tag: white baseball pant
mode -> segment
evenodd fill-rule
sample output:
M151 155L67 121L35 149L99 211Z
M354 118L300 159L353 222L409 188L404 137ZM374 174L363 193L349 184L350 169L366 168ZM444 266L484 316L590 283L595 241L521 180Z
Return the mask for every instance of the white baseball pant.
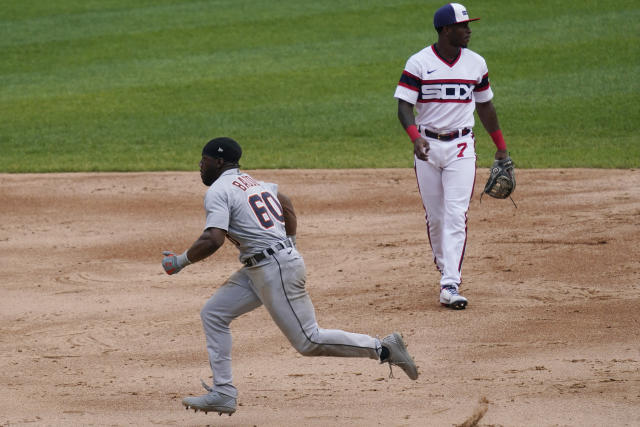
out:
M461 274L467 236L467 213L474 186L476 173L476 157L473 133L450 141L442 141L427 137L430 146L428 162L415 158L414 166L420 194L425 208L427 231L436 266L441 274L440 286L459 285L461 281Z

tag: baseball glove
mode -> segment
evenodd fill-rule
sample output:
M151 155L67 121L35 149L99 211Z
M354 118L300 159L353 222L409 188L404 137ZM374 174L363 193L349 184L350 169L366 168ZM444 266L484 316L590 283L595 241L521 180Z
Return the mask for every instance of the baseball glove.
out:
M514 163L508 155L506 158L499 160L495 160L490 171L490 175L484 189L484 192L492 197L500 199L504 199L510 196L515 189L516 185L514 167Z

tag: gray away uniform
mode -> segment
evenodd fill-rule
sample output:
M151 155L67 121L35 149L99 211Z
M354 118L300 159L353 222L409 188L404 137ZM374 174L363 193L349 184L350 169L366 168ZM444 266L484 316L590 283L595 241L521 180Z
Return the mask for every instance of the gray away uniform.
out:
M277 198L277 184L259 182L236 168L224 172L210 187L205 195L206 229L213 227L227 231L227 238L236 245L240 252L239 258L245 265L228 279L207 302L200 313L206 337L208 354L214 380L213 390L237 398L237 391L232 382L231 350L232 340L229 324L237 317L263 305L295 349L304 356L366 357L379 360L381 344L379 339L366 335L318 328L313 305L305 288L306 272L304 260L287 238L285 231L283 210ZM261 253L267 256L254 264L252 256Z

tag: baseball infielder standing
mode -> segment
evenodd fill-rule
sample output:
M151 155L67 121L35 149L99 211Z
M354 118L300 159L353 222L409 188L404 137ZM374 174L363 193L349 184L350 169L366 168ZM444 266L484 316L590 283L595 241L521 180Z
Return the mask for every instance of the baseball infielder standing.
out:
M236 140L224 137L211 140L203 148L200 169L201 181L209 187L204 200L206 223L202 234L187 251L179 255L165 251L162 263L167 274L175 274L188 265L210 256L220 248L226 238L238 247L240 261L245 265L230 277L207 302L201 312L210 364L214 380L212 388L204 384L209 393L202 396L183 398L183 405L198 410L232 414L236 409L237 390L232 381L231 351L232 341L229 325L233 319L263 305L296 350L306 356L364 357L399 366L414 381L418 376L417 369L399 333L393 333L380 340L368 335L319 328L312 303L305 288L306 272L303 259L296 249L295 240L297 221L291 200L279 191L277 185L258 181L246 173L240 171L238 164L242 151Z
M434 24L439 40L410 57L406 64L394 95L398 100L398 118L414 144L414 166L419 189L425 210L427 231L436 267L441 272L440 289L440 304L456 309L464 309L469 301L458 292L467 236L466 217L475 182L476 162L474 131L474 107L483 125L492 138L497 148L495 159L507 158L508 154L492 101L493 95L489 82L487 65L482 57L467 48L472 33L468 23L477 19L471 19L463 5L451 2L437 10L434 16Z

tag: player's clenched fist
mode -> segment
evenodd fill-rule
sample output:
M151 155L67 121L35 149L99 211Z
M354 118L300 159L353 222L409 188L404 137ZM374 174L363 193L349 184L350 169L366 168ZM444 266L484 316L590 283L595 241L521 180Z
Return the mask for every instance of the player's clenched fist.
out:
M186 266L190 264L190 262L186 255L186 251L180 255L176 255L170 251L163 251L162 253L164 256L162 262L163 267L166 273L170 275L176 274L180 271Z

